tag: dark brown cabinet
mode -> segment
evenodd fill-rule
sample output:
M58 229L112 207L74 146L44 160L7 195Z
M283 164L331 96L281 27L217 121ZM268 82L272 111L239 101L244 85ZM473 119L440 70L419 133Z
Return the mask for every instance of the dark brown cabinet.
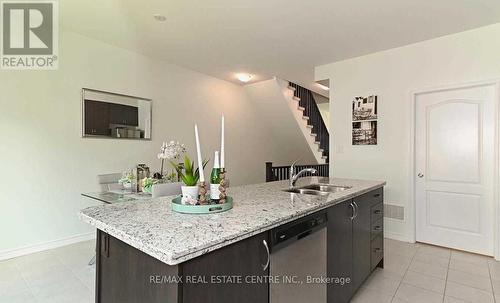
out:
M268 237L268 233L264 233L222 248L211 253L188 261L182 266L184 276L194 276L199 275L209 277L216 277L233 276L242 277L243 281L232 280L227 283L219 283L197 284L185 284L183 287L183 302L191 302L218 303L223 302L254 303L265 303L269 302L269 286L265 280L260 283L248 283L251 277L263 277L269 275L269 268L264 269L264 265L266 264L269 257L263 241L269 242Z
M330 278L347 278L352 279L352 271L353 255L352 251L353 245L352 217L354 214L354 208L351 200L341 203L328 209L327 244L327 273ZM329 303L338 302L349 302L353 292L351 283L339 284L341 283L333 283L328 285L327 292L327 299Z
M125 125L130 126L138 126L138 107L119 104L109 103L109 120L111 124Z
M350 283L342 285L334 283L328 285L327 295L329 303L339 303L348 302L366 279L375 268L383 265L383 189L380 188L333 206L328 211L328 261L328 276L335 278L350 278Z
M179 266L170 266L105 233L98 230L97 234L96 283L96 303L129 303L146 302L150 303L163 302L165 303L176 302L180 291L180 286L175 283L165 283L156 280L157 278L168 277L175 277L179 275Z
M263 265L268 264L270 256L266 246L269 241L269 232L264 232L208 253L174 266L170 266L99 230L97 234L96 303L125 303L129 302L162 303L269 303L270 285L264 277L269 276L269 268ZM375 268L383 266L383 189L380 188L349 200L337 204L327 209L327 274L334 282L336 278L344 280L349 279L349 283L329 283L327 287L327 303L340 303L349 302L361 285ZM166 277L182 277L182 281L164 281ZM234 279L240 276L243 280Z
M371 241L371 229L370 212L371 206L369 198L372 193L368 193L355 198L352 201L355 208L355 214L352 221L353 239L353 260L352 285L353 289L358 289L371 272L370 263L371 265L371 253L370 249Z
M85 100L85 114L84 112L85 120L85 134L90 135L110 135L109 122L109 108L108 103L96 101L89 100Z
M263 241L268 242L268 233L265 232L190 260L175 266L170 266L103 232L98 230L97 239L97 250L96 303L125 303L129 302L160 303L197 303L201 302L210 303L265 303L269 302L269 285L265 279L258 280L248 280L269 275L269 268L264 266L268 261L269 256ZM236 280L228 280L232 276L242 277L241 284ZM175 277L182 277L182 281L175 283Z
M109 136L111 133L110 124L139 127L139 117L138 107L112 103L89 100L85 100L84 108L85 130L85 135L98 135Z

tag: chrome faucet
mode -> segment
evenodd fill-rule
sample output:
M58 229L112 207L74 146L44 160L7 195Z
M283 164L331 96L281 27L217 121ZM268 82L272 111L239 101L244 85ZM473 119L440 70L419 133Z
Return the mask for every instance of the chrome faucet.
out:
M300 177L301 176L306 173L316 174L317 172L317 170L313 168L307 168L303 169L296 174L294 174L295 172L295 163L298 161L296 161L291 165L290 170L289 188L291 189L295 187L295 184L296 182Z

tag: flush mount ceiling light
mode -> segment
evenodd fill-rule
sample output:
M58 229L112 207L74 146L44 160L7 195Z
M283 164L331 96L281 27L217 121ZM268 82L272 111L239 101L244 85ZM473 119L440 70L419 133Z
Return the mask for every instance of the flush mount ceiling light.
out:
M236 73L236 78L240 81L244 83L249 82L252 78L254 76L246 73L238 73L237 75Z
M154 14L153 16L156 21L162 22L166 21L166 17L164 15L158 14Z

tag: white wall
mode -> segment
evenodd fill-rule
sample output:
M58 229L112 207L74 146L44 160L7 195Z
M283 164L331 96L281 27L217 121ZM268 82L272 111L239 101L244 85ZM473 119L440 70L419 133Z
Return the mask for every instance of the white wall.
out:
M490 26L377 53L352 59L316 67L316 79L330 79L331 87L330 95L331 105L331 127L333 134L331 142L331 175L336 176L387 180L385 203L404 205L406 209L405 222L393 220L386 220L386 235L407 240L413 232L410 209L410 104L412 91L436 87L500 78L500 23ZM351 101L354 96L377 94L379 103L378 146L351 146Z
M288 87L288 82L278 79L272 79L250 84L245 86L245 89L256 109L262 114L262 118L268 121L269 125L269 133L273 138L273 144L280 146L286 146L286 149L291 150L295 153L296 157L293 161L298 160L300 164L314 164L319 163L308 144L312 144L315 149L317 149L317 145L313 143L314 139L310 135L310 130L306 129L307 133L307 137L305 138L298 123L292 111L299 111L294 106L290 107L292 101L292 105L297 106L297 101L287 99L283 91L283 86ZM272 164L275 166L291 164L287 162L280 161ZM302 118L302 112L300 112L300 122L304 122L304 129L306 124ZM306 141L308 138L310 142Z
M327 128L330 132L330 122L329 124L330 118L330 104L328 103L319 103L321 104L317 104L319 110L323 120L324 121Z
M214 149L219 149L220 116L223 111L226 117L226 162L232 185L265 181L265 161L288 163L298 156L294 151L275 144L268 130L268 125L248 99L243 87L142 56L71 32L62 31L60 41L60 54L59 71L0 71L0 154L1 158L0 191L0 257L34 248L30 246L78 236L86 237L93 229L77 220L77 213L82 208L97 204L79 196L83 192L97 191L96 174L120 172L139 163L147 163L154 169L159 169L159 161L155 158L162 141L173 139L185 143L192 157L195 157L193 126L195 121L199 124L203 151L206 157L213 158ZM153 141L137 141L81 138L81 87L93 88L153 99Z

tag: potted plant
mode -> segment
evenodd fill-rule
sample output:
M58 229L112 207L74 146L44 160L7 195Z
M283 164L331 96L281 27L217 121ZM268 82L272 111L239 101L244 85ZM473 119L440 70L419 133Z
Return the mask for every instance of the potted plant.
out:
M127 171L122 173L122 178L118 181L123 187L127 189L131 189L132 187L132 185L135 180L135 176L133 172L133 170L129 171Z
M199 168L194 169L194 162L190 160L189 156L185 154L184 159L184 163L175 163L172 161L169 162L176 171L178 176L185 185L181 186L182 195L184 199L192 199L197 200L199 192L199 189L197 184L199 179ZM209 160L205 160L203 163L203 167L205 167Z
M151 194L152 193L152 189L153 185L158 183L159 181L159 180L148 177L143 180L143 186L144 192Z

